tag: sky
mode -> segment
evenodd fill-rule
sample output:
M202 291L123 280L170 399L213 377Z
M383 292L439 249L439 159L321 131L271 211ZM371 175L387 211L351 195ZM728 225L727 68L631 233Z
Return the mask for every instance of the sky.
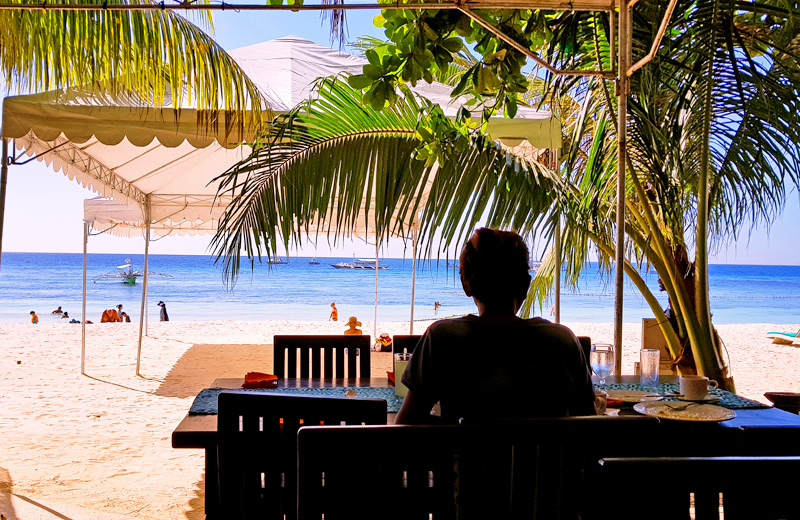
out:
M97 195L36 160L26 165L9 167L2 250L12 252L82 252L82 236L83 200ZM322 20L318 12L215 11L215 37L222 47L229 50L289 35L304 37L322 45L339 45L330 43L329 22ZM759 229L735 243L719 250L711 258L711 263L792 265L800 265L800 244L797 227L800 217L800 198L795 191L788 196L785 212L769 229ZM208 254L209 237L185 237L175 236L151 242L151 254ZM374 245L345 239L334 250L322 243L289 252L293 256L374 256ZM89 238L88 247L89 253L109 253L132 254L143 253L144 239L99 235ZM355 10L347 12L349 41L364 35L382 37L382 31L373 25L372 20L379 10ZM410 257L410 251L404 251L404 244L398 240L390 243L380 254L390 257Z

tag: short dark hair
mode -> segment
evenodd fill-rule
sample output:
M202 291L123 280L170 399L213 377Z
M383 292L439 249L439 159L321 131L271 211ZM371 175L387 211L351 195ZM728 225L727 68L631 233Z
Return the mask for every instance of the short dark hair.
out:
M460 274L462 286L467 296L472 296L484 303L495 303L525 298L531 279L529 272L529 254L527 246L522 238L517 233L486 228L480 228L474 232L463 248L460 257Z

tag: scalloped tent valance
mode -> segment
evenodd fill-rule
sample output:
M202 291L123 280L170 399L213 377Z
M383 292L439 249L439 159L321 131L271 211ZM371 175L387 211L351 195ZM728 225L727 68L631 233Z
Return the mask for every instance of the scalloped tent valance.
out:
M112 198L133 207L145 208L149 200L152 224L172 222L176 232L194 232L191 228L212 230L228 201L216 198L217 188L216 177L249 154L250 147L239 143L253 137L245 128L242 134L226 134L225 127L236 128L236 121L221 121L216 128L209 129L193 107L148 106L140 101L102 92L89 95L74 90L5 98L3 108L2 138L14 138L15 146L106 198ZM273 111L285 112L307 99L317 78L342 73L360 73L366 61L298 37L289 36L230 51L231 55L264 93ZM527 139L535 148L557 148L561 146L560 123L552 114L521 107L515 119L493 118L488 129L492 136L513 145ZM448 86L419 84L414 91L441 105L448 116L454 117L457 111Z

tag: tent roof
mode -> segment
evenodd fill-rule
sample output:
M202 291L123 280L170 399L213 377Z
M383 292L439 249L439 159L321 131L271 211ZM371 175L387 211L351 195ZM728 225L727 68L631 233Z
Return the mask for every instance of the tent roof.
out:
M150 202L152 222L160 225L166 233L169 228L192 233L214 232L217 221L228 201L216 198L217 186L212 180L249 154L250 148L226 136L224 120L214 132L198 123L198 113L188 105L177 110L167 101L164 107L157 108L137 99L103 93L88 95L71 90L5 98L3 106L2 138L15 138L16 146L101 195L140 208ZM230 51L231 55L263 91L275 111L286 111L307 98L316 78L344 72L360 73L365 61L295 36L289 36ZM521 107L515 119L493 118L488 130L494 136L514 144L525 138L536 148L552 148L561 146L560 123L549 113ZM457 110L450 96L450 86L419 84L414 90L442 106L447 115L454 116ZM252 137L245 128L245 138Z

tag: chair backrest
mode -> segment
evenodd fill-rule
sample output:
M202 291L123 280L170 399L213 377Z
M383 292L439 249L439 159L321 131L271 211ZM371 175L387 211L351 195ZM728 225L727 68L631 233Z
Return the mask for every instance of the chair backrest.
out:
M385 519L407 519L462 520L496 518L573 519L596 506L585 501L587 483L593 480L592 471L604 453L630 454L645 445L640 439L652 440L658 436L659 420L640 416L620 418L591 417L531 420L475 425L347 427L302 427L298 433L298 519Z
M274 340L273 373L280 378L370 378L370 336L342 335L275 335ZM298 352L300 359L298 366Z
M613 516L617 519L665 519L690 518L690 509L694 509L695 520L717 520L723 516L725 520L755 519L770 520L800 518L800 509L795 496L800 470L800 457L640 457L636 458L605 458L599 461L601 469L600 478L606 482L614 482L614 487L625 490L624 507L616 508Z
M296 433L301 425L386 424L387 406L384 400L287 395L224 390L218 397L218 451L217 456L220 497L219 515L209 512L209 517L228 519L293 519L295 515L296 486ZM206 478L216 477L208 474Z
M392 343L392 355L399 353L413 353L414 350L417 344L422 337L421 335L394 335ZM394 370L394 356L393 358L393 372Z
M591 341L591 338L587 336L577 336L585 356L586 363L590 366Z

